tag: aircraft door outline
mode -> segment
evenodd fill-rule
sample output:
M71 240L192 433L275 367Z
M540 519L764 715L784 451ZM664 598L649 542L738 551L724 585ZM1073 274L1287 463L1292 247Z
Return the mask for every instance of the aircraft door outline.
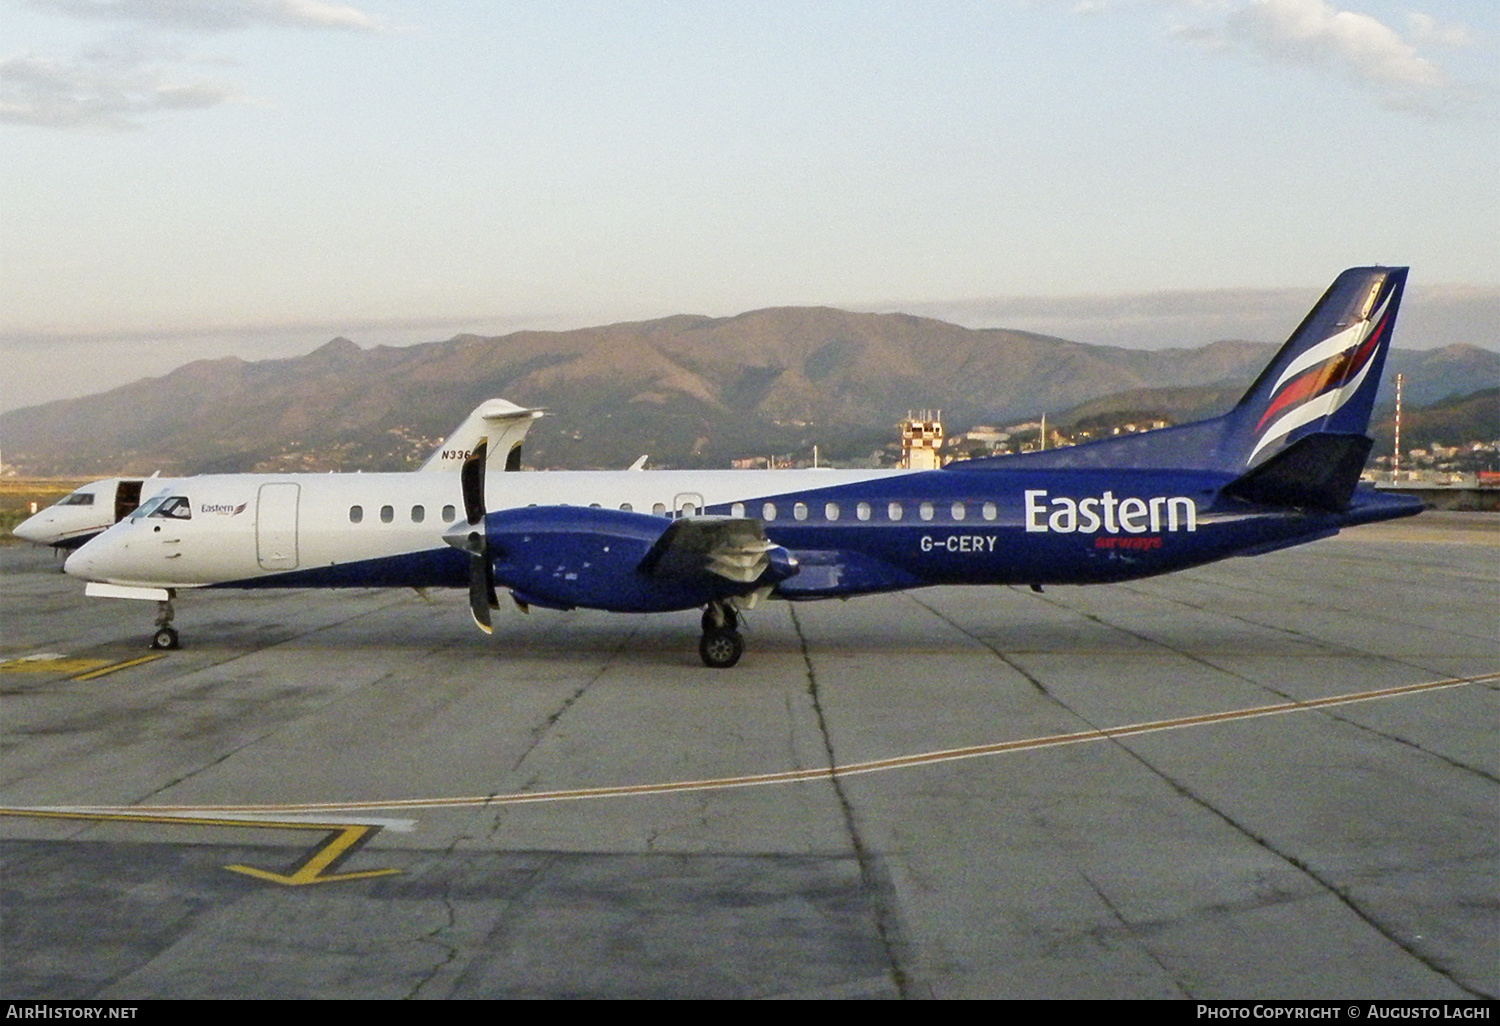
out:
M121 480L117 485L114 501L113 518L112 523L116 523L126 518L140 505L140 500L144 482L140 480Z
M277 571L295 569L298 564L298 511L300 499L300 484L285 482L262 484L257 494L256 533L257 560L261 569Z

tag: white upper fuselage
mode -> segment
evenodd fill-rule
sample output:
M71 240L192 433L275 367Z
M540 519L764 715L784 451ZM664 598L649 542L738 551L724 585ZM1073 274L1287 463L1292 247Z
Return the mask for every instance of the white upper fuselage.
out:
M373 473L369 474L208 475L188 479L156 494L185 498L190 517L152 514L151 502L74 553L64 566L69 573L95 582L163 587L193 587L243 581L446 548L443 533L465 519L459 485L452 474ZM487 476L486 505L490 511L533 505L595 506L646 513L697 513L707 506L753 500L789 491L883 479L914 472L866 470L722 471L634 471L497 473Z

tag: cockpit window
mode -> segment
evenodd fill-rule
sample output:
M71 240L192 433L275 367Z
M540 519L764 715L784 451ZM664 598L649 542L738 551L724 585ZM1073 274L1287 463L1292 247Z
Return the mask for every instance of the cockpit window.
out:
M131 519L135 520L152 515L161 505L167 501L170 497L166 495L159 495L149 499L138 507L136 511L132 514Z
M170 496L162 499L155 509L146 514L147 516L174 519L191 519L191 503L185 496Z
M95 494L88 492L73 492L56 503L57 506L84 506L93 505L95 500Z

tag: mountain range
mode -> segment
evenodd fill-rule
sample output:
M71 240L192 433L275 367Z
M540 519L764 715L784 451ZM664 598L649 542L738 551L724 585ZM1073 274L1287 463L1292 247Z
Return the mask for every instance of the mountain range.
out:
M939 410L950 434L980 423L1001 425L1047 413L1055 423L1108 410L1151 410L1181 421L1226 409L1275 351L1271 344L1241 341L1150 351L1091 345L1006 329L971 329L931 318L801 307L763 309L724 319L687 315L566 331L526 331L495 337L464 335L414 346L363 348L341 337L300 358L248 362L237 358L201 361L97 395L58 401L0 415L7 462L42 474L193 473L253 470L404 469L419 461L479 402L492 396L550 410L527 438L526 465L558 468L624 467L645 452L654 466L726 466L731 458L809 452L815 443L826 460L867 460L896 438L896 425L910 410ZM1500 382L1500 354L1476 346L1452 345L1431 351L1394 351L1386 374L1405 373L1405 399L1413 408Z

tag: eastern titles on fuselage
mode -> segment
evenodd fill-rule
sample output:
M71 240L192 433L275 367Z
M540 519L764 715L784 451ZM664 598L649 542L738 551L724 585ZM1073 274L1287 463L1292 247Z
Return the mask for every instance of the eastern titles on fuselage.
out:
M1032 533L1098 533L1101 529L1109 534L1160 534L1163 530L1173 533L1183 530L1194 533L1197 529L1197 506L1195 500L1186 496L1116 497L1110 489L1099 495L1076 499L1065 496L1050 497L1046 489L1025 489L1025 531Z

